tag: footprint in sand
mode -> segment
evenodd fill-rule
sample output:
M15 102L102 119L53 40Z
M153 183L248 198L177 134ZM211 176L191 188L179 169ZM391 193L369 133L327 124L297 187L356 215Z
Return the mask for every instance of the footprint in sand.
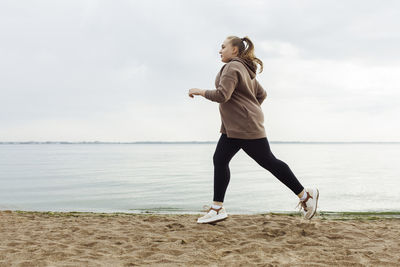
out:
M179 223L170 223L172 224L168 224L165 226L172 230L177 230L184 229L185 227L185 226Z

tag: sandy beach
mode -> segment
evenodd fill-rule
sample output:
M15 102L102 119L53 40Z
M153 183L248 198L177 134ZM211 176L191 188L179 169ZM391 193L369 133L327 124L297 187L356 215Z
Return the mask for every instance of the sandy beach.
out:
M309 222L296 215L261 214L257 215L229 215L228 219L214 224L197 224L196 220L199 215L131 214L71 213L0 211L0 266L329 266L400 266L400 219L372 217L332 219L319 214Z

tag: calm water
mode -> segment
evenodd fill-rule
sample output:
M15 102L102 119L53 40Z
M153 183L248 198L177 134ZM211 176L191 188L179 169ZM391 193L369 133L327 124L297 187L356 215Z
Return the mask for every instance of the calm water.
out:
M213 165L212 158L216 144L9 144L2 144L0 148L0 209L50 211L142 212L148 210L163 213L198 213L204 204L210 204L213 196ZM275 156L287 163L304 186L318 186L320 193L319 211L400 211L400 144L282 144L270 143L271 149ZM298 198L270 173L255 162L241 149L230 163L231 177L224 204L230 214L247 214L277 211L296 211Z

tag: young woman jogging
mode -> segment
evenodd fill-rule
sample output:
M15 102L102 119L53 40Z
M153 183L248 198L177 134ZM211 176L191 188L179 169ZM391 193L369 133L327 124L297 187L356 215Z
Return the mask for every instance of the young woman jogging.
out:
M189 89L189 96L200 95L211 101L219 103L219 108L221 119L220 137L213 156L214 172L214 190L213 203L204 216L198 218L197 223L210 223L226 219L228 215L223 205L225 193L230 180L229 162L238 151L242 149L261 166L269 171L295 194L299 197L299 205L304 218L311 219L316 212L319 195L318 188L304 188L293 173L287 164L275 157L270 149L263 124L264 120L263 112L260 106L268 94L256 79L257 64L260 65L260 73L263 69L263 62L254 56L254 45L248 37L241 38L234 36L228 36L223 43L219 52L221 56L221 61L225 63L217 75L215 82L216 90L206 90L195 88Z

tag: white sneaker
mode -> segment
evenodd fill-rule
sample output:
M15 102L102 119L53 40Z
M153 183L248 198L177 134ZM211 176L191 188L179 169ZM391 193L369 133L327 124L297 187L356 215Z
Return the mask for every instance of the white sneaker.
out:
M311 219L314 215L316 213L318 200L319 196L319 191L316 187L311 189L305 189L305 193L308 195L304 201L299 201L298 205L296 206L297 208L300 204L300 210L305 219Z
M210 206L203 206L208 208L208 210L206 210L207 214L199 218L198 217L197 223L208 223L220 221L226 219L228 216L224 207L222 207L218 209L213 208Z

